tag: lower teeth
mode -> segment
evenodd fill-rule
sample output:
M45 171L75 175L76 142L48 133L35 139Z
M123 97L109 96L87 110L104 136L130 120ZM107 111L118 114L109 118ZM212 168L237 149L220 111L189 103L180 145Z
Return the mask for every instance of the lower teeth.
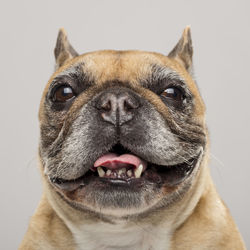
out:
M138 168L137 168L133 171L132 169L126 170L126 168L123 168L116 171L117 170L113 170L113 171L109 169L106 172L102 167L98 167L97 170L99 177L103 177L124 178L129 177L129 178L133 176L136 178L140 178L140 177L142 173L143 167L141 163Z

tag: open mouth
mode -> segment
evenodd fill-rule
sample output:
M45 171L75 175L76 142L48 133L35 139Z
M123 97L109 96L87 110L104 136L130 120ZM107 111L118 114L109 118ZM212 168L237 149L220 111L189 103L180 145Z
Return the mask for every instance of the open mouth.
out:
M144 160L127 149L120 144L116 144L111 150L97 159L92 166L84 175L77 179L71 180L65 180L57 178L51 178L50 180L54 185L63 190L70 191L76 190L78 188L86 185L93 181L98 181L104 183L130 185L141 183L140 184L147 182L162 184L164 183L172 186L180 183L190 175L197 164L198 159L200 158L201 152L195 157L176 165L166 166L162 166L151 163Z
M98 158L91 169L93 172L97 172L98 176L102 178L117 179L128 181L134 178L140 178L142 174L147 168L147 162L137 156L133 154L128 150L124 148L121 144L116 144L108 153Z

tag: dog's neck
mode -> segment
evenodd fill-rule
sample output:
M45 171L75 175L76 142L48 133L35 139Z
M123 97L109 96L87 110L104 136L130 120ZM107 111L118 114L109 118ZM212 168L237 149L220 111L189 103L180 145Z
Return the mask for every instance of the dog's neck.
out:
M94 249L103 250L113 249L116 250L120 249L133 250L137 249L146 250L165 250L169 249L170 243L170 238L171 232L167 230L162 231L162 228L171 228L167 225L138 225L135 223L127 223L126 221L122 221L115 224L116 225L102 222L93 224L84 224L79 226L73 225L69 225L71 231L75 239L77 246L77 250L96 250Z

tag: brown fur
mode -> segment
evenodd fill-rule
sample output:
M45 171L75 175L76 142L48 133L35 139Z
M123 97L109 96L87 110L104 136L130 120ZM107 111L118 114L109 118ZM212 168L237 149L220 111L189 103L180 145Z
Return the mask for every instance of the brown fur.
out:
M191 76L192 58L193 51L191 41L190 30L188 26L184 31L181 39L168 57L155 53L136 51L101 51L89 53L78 56L68 41L64 31L60 31L55 53L58 68L49 81L44 91L40 105L39 118L41 126L48 124L46 113L45 98L53 79L59 74L77 63L84 62L83 69L95 84L77 98L67 113L63 113L57 116L57 132L52 137L57 136L62 126L65 128L64 133L68 131L78 115L80 109L85 104L104 87L107 82L118 81L128 84L131 89L150 102L165 119L171 122L171 115L161 100L153 92L146 88L142 88L140 81L151 74L150 65L155 64L170 68L179 74L185 81L195 100L195 106L192 115L196 124L204 131L207 144L205 148L204 156L199 169L195 172L193 180L188 191L169 208L161 207L144 211L139 215L131 216L132 222L128 222L128 227L135 223L143 228L149 226L160 226L162 232L170 230L171 236L168 250L199 249L208 250L226 250L230 249L241 250L245 249L243 242L228 210L221 200L215 189L207 166L208 162L208 137L204 118L205 108L197 87ZM19 249L23 250L78 249L73 235L70 228L72 224L77 227L81 225L98 225L100 218L104 223L115 224L112 216L105 216L110 213L107 210L101 219L98 213L88 211L78 207L77 203L85 199L79 194L72 192L62 192L53 187L44 173L42 160L40 160L44 186L44 194L36 212L32 218L26 235ZM162 192L162 196L174 192L174 188L165 188ZM177 126L174 122L171 126Z

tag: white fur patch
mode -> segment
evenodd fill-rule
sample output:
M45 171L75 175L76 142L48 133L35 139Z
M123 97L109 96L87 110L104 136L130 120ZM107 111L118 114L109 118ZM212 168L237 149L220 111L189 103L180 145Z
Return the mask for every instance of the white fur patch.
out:
M115 224L99 223L88 225L84 225L76 227L75 225L71 225L70 227L75 239L77 246L77 250L120 250L168 250L170 246L170 232L165 228L171 228L166 225L151 226L139 225L129 225L125 222Z

